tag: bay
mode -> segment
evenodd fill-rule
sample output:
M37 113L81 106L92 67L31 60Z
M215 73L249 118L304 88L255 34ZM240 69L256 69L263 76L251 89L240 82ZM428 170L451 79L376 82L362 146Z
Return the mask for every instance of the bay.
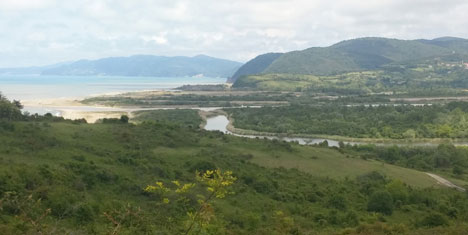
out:
M10 99L23 100L48 99L65 98L80 98L103 94L112 94L135 91L158 90L169 90L184 85L217 84L225 83L226 78L194 77L135 77L113 76L54 76L32 75L0 75L0 92Z

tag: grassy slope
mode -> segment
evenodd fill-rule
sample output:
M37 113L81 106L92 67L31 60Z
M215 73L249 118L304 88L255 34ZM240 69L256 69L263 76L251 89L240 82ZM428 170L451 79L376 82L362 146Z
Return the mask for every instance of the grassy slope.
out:
M232 140L229 145L218 143L208 139L202 139L200 146L213 145L220 151L239 154L246 153L253 155L252 162L268 167L275 168L282 166L288 168L297 168L303 171L319 177L341 178L348 177L352 178L375 170L384 173L392 178L397 178L413 186L427 187L434 186L436 182L421 172L375 161L363 160L355 156L347 157L335 150L309 146L294 145L292 152L284 151L273 152L268 150L270 141L245 140L234 137L228 137ZM8 161L26 164L56 164L62 161L69 160L64 156L89 155L81 149L85 142L89 148L109 149L109 153L103 152L103 154L110 154L111 150L115 152L115 144L107 133L112 131L109 125L83 125L79 126L59 123L52 125L51 130L43 133L45 141L55 141L57 136L60 136L59 148L42 148L38 151L30 154L2 154ZM201 150L204 147L185 147L174 149L175 153L185 155ZM6 138L2 134L0 141L17 147L19 140ZM162 154L169 149L155 147L155 152ZM31 142L31 147L35 149L35 144ZM81 139L86 139L86 141L77 141ZM28 137L24 141L29 142ZM8 150L11 147L5 146ZM37 156L32 158L31 155Z
M380 172L392 178L398 179L412 186L421 187L430 187L438 185L433 179L422 172L388 164L373 160L363 160L356 156L346 156L335 150L323 148L319 148L307 146L296 146L296 151L272 155L267 151L258 150L256 146L249 148L246 144L237 145L229 146L226 152L250 152L254 157L251 162L267 167L274 168L282 167L289 168L295 168L319 177L328 177L336 179L352 178L374 171ZM140 121L148 120L157 121L171 121L183 125L197 127L201 121L196 110L158 110L154 111L147 111L137 112L135 120ZM177 153L195 151L197 148L182 150L178 148ZM460 180L459 185L468 184ZM156 152L162 151L157 149Z
M435 181L422 172L379 162L370 160L363 160L354 156L347 157L335 150L321 148L307 147L297 147L297 152L276 154L272 155L254 151L254 157L252 162L263 166L276 168L278 167L295 168L313 175L321 177L328 177L338 179L353 178L357 176L375 171L382 173L392 178L398 179L412 186L419 187L431 187L436 185Z
M142 188L156 180L168 181L176 179L185 182L193 180L193 167L195 163L209 161L221 168L234 170L240 178L235 195L217 205L220 215L230 220L230 229L248 233L269 234L262 225L276 223L268 216L276 210L286 210L294 214L295 221L303 228L315 230L310 213L318 215L327 213L326 202L318 198L313 203L299 199L287 199L287 196L300 196L296 190L321 190L327 195L334 195L339 188L345 188L348 183L334 180L346 177L351 178L375 170L380 170L391 177L400 179L412 186L427 187L434 185L430 178L425 177L423 173L376 162L363 160L357 157L347 158L336 150L309 146L301 146L263 140L256 140L186 129L181 129L175 126L138 126L115 124L78 125L61 123L42 124L18 123L15 132L3 132L0 136L0 190L26 190L30 193L43 195L45 203L52 208L54 214L62 208L79 208L74 213L82 213L64 216L65 220L59 222L59 226L65 228L81 228L83 233L104 233L112 227L102 215L103 211L113 210L115 205L124 205L128 202L143 208L147 220L145 229L154 230L164 229L162 220L170 218L169 212L152 211L154 199L142 193ZM244 183L253 177L276 182L278 196L285 195L285 199L273 199L264 192L258 193ZM365 201L361 198L347 206L365 212ZM275 167L293 168L297 167L310 175L284 171ZM396 214L388 219L399 223L406 222ZM247 162L252 157L249 161L268 168L262 168ZM83 222L83 218L91 220L92 225ZM8 226L9 217L3 217L4 221ZM263 190L260 183L255 190ZM335 231L331 224L327 231ZM406 216L416 215L407 211ZM166 230L176 232L173 227ZM83 205L85 213L79 210ZM338 183L344 186L331 186ZM349 185L354 191L356 186Z

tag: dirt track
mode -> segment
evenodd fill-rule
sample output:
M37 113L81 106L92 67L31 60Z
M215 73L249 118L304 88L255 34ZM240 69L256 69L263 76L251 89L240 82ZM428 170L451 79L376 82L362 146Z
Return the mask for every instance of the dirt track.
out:
M467 190L463 188L458 186L447 180L437 175L429 173L425 173L428 175L438 181L438 183L448 187L457 189L458 190L464 192Z

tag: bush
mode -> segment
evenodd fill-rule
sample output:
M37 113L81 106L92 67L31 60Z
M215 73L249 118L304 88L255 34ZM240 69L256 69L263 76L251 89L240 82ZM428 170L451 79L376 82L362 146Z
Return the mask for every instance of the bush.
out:
M191 168L190 169L191 172L196 172L194 171L202 172L206 172L208 170L214 170L218 168L211 162L205 161L198 161L197 163L193 164Z
M15 126L12 123L1 120L0 121L0 130L9 131L11 132L15 130Z
M387 191L377 191L371 195L370 199L368 203L368 211L370 211L382 213L387 215L391 215L393 211L393 200L391 194Z
M449 224L447 217L439 213L432 212L424 218L423 219L420 223L420 225L426 227L430 227L445 226Z
M127 115L123 115L120 117L120 121L123 123L128 123L129 121L129 117Z

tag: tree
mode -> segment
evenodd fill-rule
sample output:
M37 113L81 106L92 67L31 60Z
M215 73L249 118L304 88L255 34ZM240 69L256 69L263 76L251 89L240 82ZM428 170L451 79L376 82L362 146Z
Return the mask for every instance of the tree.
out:
M403 182L402 182L399 180L393 180L385 186L386 190L391 194L392 198L395 202L399 201L402 203L403 203L407 200L408 196L408 192L406 187Z
M22 118L22 114L20 108L23 106L17 101L11 102L3 96L0 96L0 119L14 120L18 120Z
M393 200L391 194L387 191L377 191L371 195L370 199L368 203L368 211L379 212L387 215L391 215L393 211Z
M123 115L120 117L120 121L123 123L128 123L129 121L129 117L127 115Z
M13 100L12 103L13 105L14 103L14 107L15 105L18 109L22 109L25 107L20 103L21 102L17 100Z
M449 224L447 217L439 213L432 212L425 217L424 217L422 221L420 222L421 226L430 227L444 226Z
M187 212L188 218L185 234L198 234L206 232L206 230L215 218L212 202L217 199L223 199L228 195L233 193L230 189L237 179L233 175L232 171L222 171L219 169L214 170L208 170L204 172L196 172L196 179L205 187L207 194L197 194L199 207L189 209ZM188 200L188 195L196 185L195 183L182 184L176 180L171 182L177 187L174 190L168 187L162 182L157 182L153 185L148 185L145 189L146 192L153 193L159 196L162 200L160 205L168 204L174 201L184 201Z
M409 129L407 130L403 133L403 137L409 139L414 139L416 137L416 133L413 129Z
M462 175L463 173L464 175L464 170L461 166L457 165L453 167L453 174L457 175L458 176Z

